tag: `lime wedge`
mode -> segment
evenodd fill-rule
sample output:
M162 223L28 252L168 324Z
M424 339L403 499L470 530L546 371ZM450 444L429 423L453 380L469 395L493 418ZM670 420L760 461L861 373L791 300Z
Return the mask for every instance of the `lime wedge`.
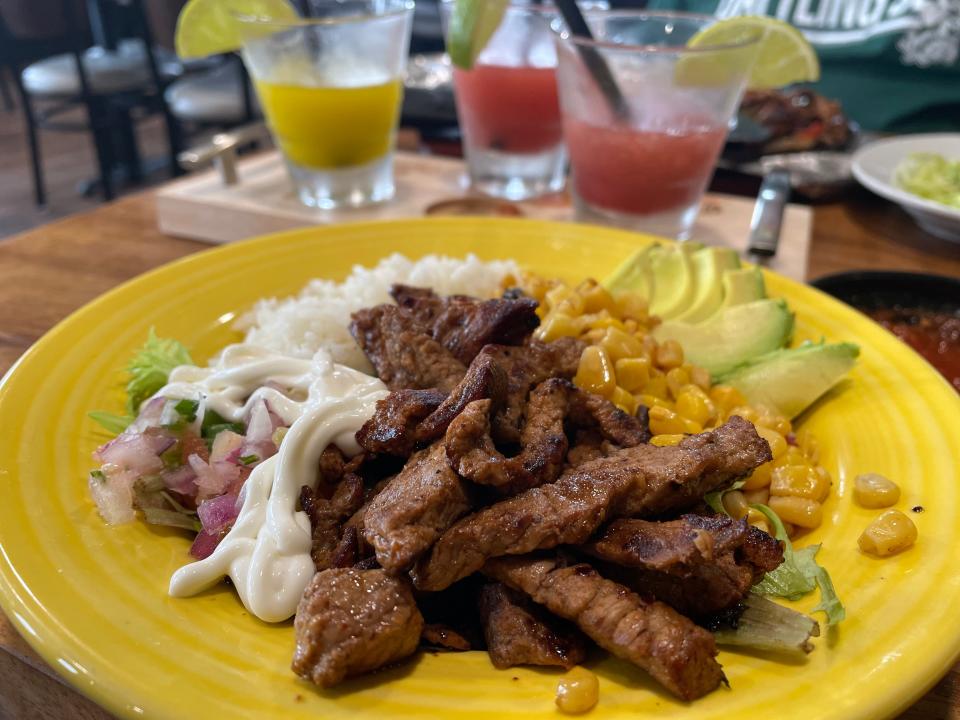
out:
M211 55L230 52L240 49L242 41L234 14L286 22L297 20L299 16L288 0L190 0L181 10L178 17L175 36L175 46L178 56L183 59L207 57Z
M687 42L688 47L697 48L735 44L759 32L763 35L749 74L748 85L751 89L777 88L800 82L813 82L820 78L820 66L815 50L801 33L788 23L767 16L743 16L722 20L700 31ZM714 53L711 61L723 65L728 53ZM734 55L730 62L735 64L742 61Z
M500 24L510 0L455 0L449 19L447 38L447 49L453 63L462 69L470 69Z

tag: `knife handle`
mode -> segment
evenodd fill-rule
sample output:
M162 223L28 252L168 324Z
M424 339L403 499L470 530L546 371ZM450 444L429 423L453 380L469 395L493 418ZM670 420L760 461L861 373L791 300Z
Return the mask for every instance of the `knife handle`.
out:
M775 168L765 174L762 182L752 217L748 251L752 254L769 257L776 253L780 237L784 212L790 195L790 175L785 169Z

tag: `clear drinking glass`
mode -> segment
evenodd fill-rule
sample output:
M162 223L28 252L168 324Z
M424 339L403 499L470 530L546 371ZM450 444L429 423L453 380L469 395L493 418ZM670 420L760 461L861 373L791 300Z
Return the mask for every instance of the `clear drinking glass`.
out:
M408 52L414 3L410 0L313 0L309 5L313 16L292 22L278 22L238 16L243 41L242 56L254 83L269 128L281 151L301 201L308 206L327 209L361 206L387 200L394 196L393 151L402 98L402 75Z
M636 11L587 12L587 19L596 40L573 37L557 25L558 76L564 136L571 159L571 178L575 205L579 219L616 225L680 239L688 237L759 48L760 31L748 31L735 42L720 46L687 48L688 39L716 20L706 16ZM620 111L597 79L602 58L623 100Z
M471 187L486 194L512 200L522 200L557 191L563 188L566 160L562 138L560 112L555 75L557 60L550 22L558 16L555 8L516 1L510 4L500 25L470 71L454 67L455 97ZM442 6L444 21L448 21L453 2L446 0Z

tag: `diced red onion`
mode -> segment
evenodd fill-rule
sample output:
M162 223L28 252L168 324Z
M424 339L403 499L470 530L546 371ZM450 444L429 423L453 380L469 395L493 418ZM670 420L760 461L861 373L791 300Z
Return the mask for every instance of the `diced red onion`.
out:
M223 535L220 531L214 531L202 530L196 537L190 549L190 554L198 560L204 559L212 554L222 539Z
M162 397L153 397L141 404L137 417L131 428L138 431L142 431L149 427L157 426L161 424L161 417L167 401Z
M191 466L187 464L171 470L165 470L160 476L166 487L170 490L184 496L191 497L195 496L197 488L195 482L197 475Z
M238 515L240 508L237 495L227 494L206 500L199 504L197 511L198 516L205 531L219 531L232 526Z
M156 438L149 438L141 433L127 431L95 450L94 457L101 464L111 463L125 470L133 471L138 475L155 474L160 472L163 468L163 464L155 448L162 446Z

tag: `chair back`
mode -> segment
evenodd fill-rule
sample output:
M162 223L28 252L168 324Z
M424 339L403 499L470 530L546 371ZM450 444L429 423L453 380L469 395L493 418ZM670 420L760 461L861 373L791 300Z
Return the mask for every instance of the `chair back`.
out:
M82 0L0 0L0 64L22 66L51 55L81 50L89 44L88 26Z

